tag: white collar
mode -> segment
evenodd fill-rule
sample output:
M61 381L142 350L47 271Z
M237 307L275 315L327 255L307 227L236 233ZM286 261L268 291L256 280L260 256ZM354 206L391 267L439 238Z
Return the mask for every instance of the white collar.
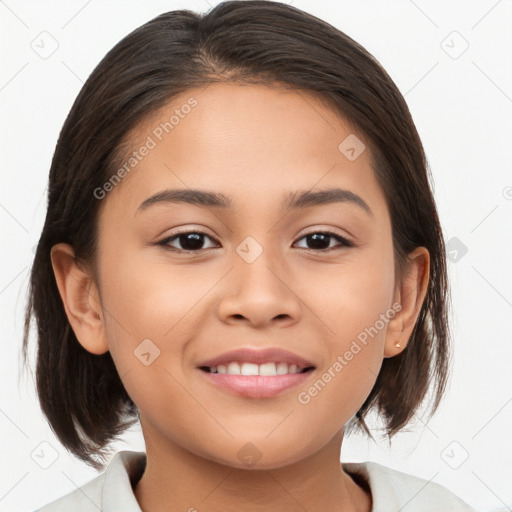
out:
M385 512L401 510L420 512L435 510L449 510L453 512L474 512L474 510L447 489L436 483L403 473L374 462L342 463L342 467L348 474L361 476L367 483L371 491L373 504L371 512ZM142 476L146 466L146 456L145 452L125 451L120 451L112 459L105 473L96 478L103 480L101 502L103 512L117 512L121 509L125 512L142 512L135 497L133 489Z

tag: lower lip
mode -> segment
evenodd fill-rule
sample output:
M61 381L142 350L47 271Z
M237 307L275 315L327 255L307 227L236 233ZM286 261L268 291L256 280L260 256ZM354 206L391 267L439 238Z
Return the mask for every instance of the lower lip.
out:
M199 369L200 372L212 383L235 394L255 398L263 398L276 396L284 391L304 383L312 374L315 370L310 370L304 373L288 374L272 376L250 376L223 374L206 372Z

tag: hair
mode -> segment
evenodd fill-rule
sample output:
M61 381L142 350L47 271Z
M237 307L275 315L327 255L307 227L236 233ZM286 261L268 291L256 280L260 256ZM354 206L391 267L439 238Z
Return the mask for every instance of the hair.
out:
M50 250L55 243L68 243L74 248L76 260L96 271L97 235L100 202L92 193L113 175L129 137L142 121L182 92L216 82L275 85L318 96L365 136L378 182L384 191L391 218L396 277L400 280L406 268L408 253L421 245L430 252L429 286L408 345L397 357L385 358L371 393L352 419L353 426L372 437L364 419L372 409L385 421L385 431L389 439L405 426L431 391L430 416L437 410L446 386L449 364L448 293L445 248L437 211L429 183L432 177L420 139L405 100L390 77L370 53L346 34L314 16L286 4L266 0L224 1L205 14L180 9L159 15L124 37L98 64L79 93L60 132L49 174L47 214L31 270L23 338L23 356L26 364L31 315L36 317L38 344L36 370L36 386L42 410L61 443L78 458L97 469L109 443L138 420L138 410L124 388L110 353L92 355L80 345L66 316L51 263Z

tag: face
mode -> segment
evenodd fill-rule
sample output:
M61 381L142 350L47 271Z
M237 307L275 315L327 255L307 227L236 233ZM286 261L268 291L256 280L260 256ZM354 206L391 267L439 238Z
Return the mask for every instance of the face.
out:
M160 442L181 447L210 460L241 467L243 450L255 450L260 468L266 469L296 462L319 450L334 437L361 406L374 384L387 349L396 298L391 224L385 198L372 169L370 151L364 137L324 103L305 92L298 93L256 85L213 84L203 89L193 89L177 97L137 129L132 138L134 155L126 154L124 178L104 195L99 221L98 296L105 346L111 353L126 390L139 408L144 434ZM252 396L217 384L219 378L198 368L200 363L239 348L259 349L281 347L313 364L314 369L300 375L297 383L270 396ZM191 189L223 196L229 207L161 196L146 200L165 191ZM291 207L291 201L305 192L312 194L330 189L348 190L327 202L320 197Z

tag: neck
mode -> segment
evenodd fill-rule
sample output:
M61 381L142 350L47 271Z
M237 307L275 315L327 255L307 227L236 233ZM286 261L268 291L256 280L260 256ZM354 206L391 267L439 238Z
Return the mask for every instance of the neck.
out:
M341 431L319 451L295 463L273 469L242 469L217 462L191 452L182 446L165 439L163 443L156 432L149 433L145 428L147 462L144 474L133 490L142 512L174 512L207 510L211 512L266 512L270 510L289 512L301 509L310 512L371 512L371 495L361 487L341 468L340 455L343 431Z

